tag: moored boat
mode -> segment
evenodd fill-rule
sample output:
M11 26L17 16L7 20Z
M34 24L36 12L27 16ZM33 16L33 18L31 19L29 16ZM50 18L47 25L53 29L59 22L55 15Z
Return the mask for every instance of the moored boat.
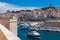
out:
M20 23L20 29L23 30L29 29L29 25L26 23Z
M27 36L34 38L41 38L41 36L38 32L34 31L32 31L28 33Z

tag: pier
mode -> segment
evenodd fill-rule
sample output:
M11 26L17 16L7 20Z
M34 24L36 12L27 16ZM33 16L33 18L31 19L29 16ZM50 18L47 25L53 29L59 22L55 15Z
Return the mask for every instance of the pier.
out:
M35 30L40 30L51 31L56 32L60 32L60 26L59 28L60 20L54 20L52 21L51 19L51 22L44 22L38 21L40 22L37 21L33 22L35 21L31 22L28 22L30 21L24 22L30 24L30 29ZM47 25L49 26L46 26ZM55 25L56 25L56 26L55 27Z

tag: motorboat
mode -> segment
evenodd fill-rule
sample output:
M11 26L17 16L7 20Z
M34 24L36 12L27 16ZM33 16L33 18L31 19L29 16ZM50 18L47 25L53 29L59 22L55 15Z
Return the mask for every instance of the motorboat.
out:
M21 26L20 29L23 30L29 29L29 27L23 26Z
M41 35L36 31L30 31L32 32L28 32L27 36L34 38L41 38Z
M29 29L29 25L26 23L20 23L20 26L19 26L21 30L24 30Z

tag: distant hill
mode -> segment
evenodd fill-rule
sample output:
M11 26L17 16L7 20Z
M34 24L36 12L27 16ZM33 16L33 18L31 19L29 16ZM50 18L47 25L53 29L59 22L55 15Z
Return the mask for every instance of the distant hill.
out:
M11 4L3 2L0 2L0 13L4 13L8 10L14 10L15 11L23 9L32 9L30 10L34 9L37 9L37 7L24 7Z

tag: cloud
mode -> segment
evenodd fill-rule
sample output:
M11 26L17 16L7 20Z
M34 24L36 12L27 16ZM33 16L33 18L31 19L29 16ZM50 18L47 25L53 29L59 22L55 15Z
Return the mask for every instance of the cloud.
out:
M36 9L38 7L26 7L18 6L11 4L3 2L0 2L0 13L4 13L8 10L11 10L9 11L14 10L16 10L14 11L24 9L28 9L33 10L31 9Z

